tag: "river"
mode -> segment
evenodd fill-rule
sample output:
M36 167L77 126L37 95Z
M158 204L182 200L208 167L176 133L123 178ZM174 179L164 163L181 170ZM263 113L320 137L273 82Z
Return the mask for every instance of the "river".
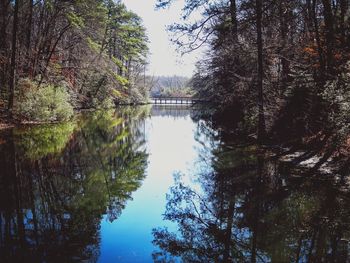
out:
M126 107L114 110L89 112L83 114L70 123L20 127L2 131L0 138L0 262L243 262L348 262L350 227L350 196L348 183L341 171L336 175L317 172L310 173L286 160L267 151L263 153L254 145L240 143L207 120L201 118L197 111L188 106L165 106Z

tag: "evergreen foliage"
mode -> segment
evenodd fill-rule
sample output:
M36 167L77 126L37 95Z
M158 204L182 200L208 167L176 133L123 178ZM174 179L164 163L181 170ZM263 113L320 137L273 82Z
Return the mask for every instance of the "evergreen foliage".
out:
M198 62L196 71L191 82L198 96L211 101L215 117L229 119L231 131L257 134L258 140L267 139L265 131L274 142L293 140L301 141L306 137L317 136L321 138L328 134L339 134L331 137L330 144L343 143L348 136L349 116L349 98L348 94L349 80L350 22L349 24L350 6L347 0L330 1L302 0L304 1L220 0L206 1L186 0L183 10L184 23L171 25L169 29L173 34L174 42L184 54L205 45L206 51L202 59ZM157 0L158 8L169 7L173 1Z
M57 1L15 1L3 0L0 9L0 77L3 111L8 107L9 112L27 119L44 121L67 118L63 116L54 116L52 112L45 109L47 103L32 102L43 97L51 96L54 89L58 100L57 104L61 104L63 99L75 108L99 107L110 107L117 103L147 101L147 95L144 91L145 88L140 80L147 64L147 56L148 52L146 32L141 20L136 14L128 10L121 1L103 0ZM28 94L23 106L19 106L22 102L16 101L23 82L31 81L36 83L37 88L32 90L34 94ZM39 108L42 103L44 107L37 116L33 116L29 109L32 104ZM64 95L62 90L57 88L62 82L66 83L65 88L71 97ZM20 114L16 113L19 107ZM16 103L17 109L13 109Z

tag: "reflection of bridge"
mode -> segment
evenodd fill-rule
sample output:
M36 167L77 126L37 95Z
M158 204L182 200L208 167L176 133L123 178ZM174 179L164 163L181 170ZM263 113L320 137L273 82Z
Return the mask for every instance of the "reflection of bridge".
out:
M175 97L157 96L151 98L151 103L154 104L192 104L204 102L204 100L199 99L191 97Z
M166 117L172 117L176 118L181 117L185 117L190 116L191 109L191 105L190 104L186 105L182 105L178 104L174 105L174 104L156 104L152 106L151 112L151 116L154 117L159 117L157 116Z

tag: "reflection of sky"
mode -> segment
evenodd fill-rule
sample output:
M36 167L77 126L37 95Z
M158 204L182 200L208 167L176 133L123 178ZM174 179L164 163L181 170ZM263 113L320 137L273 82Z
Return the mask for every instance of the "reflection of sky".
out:
M151 233L152 229L156 227L168 226L170 230L174 230L174 226L162 221L162 215L165 211L166 200L165 196L169 188L174 183L173 174L177 171L184 173L193 166L197 158L196 146L198 146L194 138L195 125L189 116L175 118L172 116L154 116L147 120L145 126L147 137L147 151L149 154L149 164L147 170L147 176L142 185L137 191L133 193L133 200L128 202L120 217L115 222L111 223L104 218L101 225L101 254L99 262L152 262L152 253L155 249L152 244L153 237ZM190 183L189 178L183 178L186 183Z

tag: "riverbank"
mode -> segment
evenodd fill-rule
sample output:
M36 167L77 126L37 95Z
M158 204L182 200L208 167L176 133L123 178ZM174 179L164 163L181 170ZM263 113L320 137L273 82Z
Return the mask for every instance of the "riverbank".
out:
M1 111L0 112L0 130L4 130L14 128L19 126L32 125L51 124L56 124L61 122L55 121L48 121L50 122L42 121L33 121L17 120L10 117L7 112Z
M32 125L54 124L58 124L63 122L65 121L50 120L52 121L36 121L22 120L14 118L11 118L6 110L2 109L0 109L0 131L3 130L9 129L21 126ZM105 108L75 108L74 110L74 114L72 118L73 119L85 112L91 112L103 110L115 110L119 108L120 107L135 107L151 105L153 104L149 101L141 103L129 103L117 104L113 107Z
M0 130L8 129L23 125L31 125L50 124L54 124L61 123L58 121L36 121L20 120L11 118L6 110L2 109L0 109ZM74 114L73 118L80 114L84 112L103 110L109 110L116 109L119 107L129 107L131 106L136 107L141 106L152 105L152 101L146 100L148 101L137 103L119 103L114 106L115 107L103 108L92 108L94 107L86 108L74 108Z
M7 129L15 127L18 123L17 123L12 119L8 116L8 113L2 110L0 110L0 130Z

